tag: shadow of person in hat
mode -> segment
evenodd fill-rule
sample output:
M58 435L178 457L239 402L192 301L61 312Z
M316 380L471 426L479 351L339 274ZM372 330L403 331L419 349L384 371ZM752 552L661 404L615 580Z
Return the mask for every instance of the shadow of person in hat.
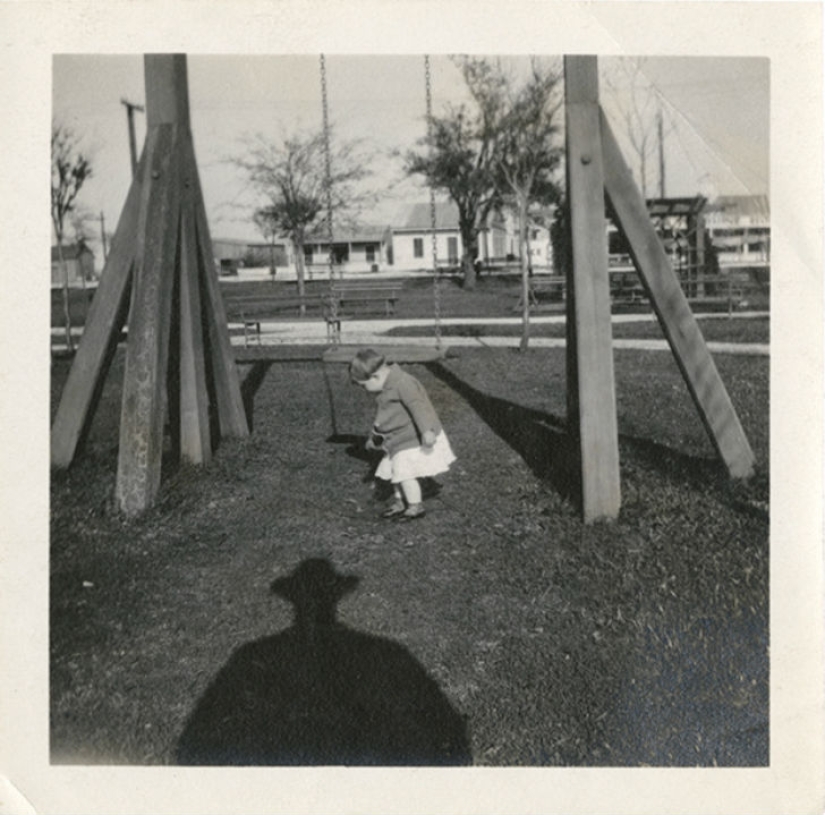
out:
M294 625L278 634L245 644L236 650L197 703L177 744L177 763L189 765L359 765L386 766L468 765L472 762L464 718L455 711L434 680L405 648L389 640L352 630L336 620L336 605L358 585L358 577L338 574L326 559L304 560L291 575L273 581L271 591L294 604Z

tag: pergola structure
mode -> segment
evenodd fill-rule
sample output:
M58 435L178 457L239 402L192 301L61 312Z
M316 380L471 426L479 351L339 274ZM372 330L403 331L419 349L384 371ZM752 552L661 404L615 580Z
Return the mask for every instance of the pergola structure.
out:
M215 267L190 127L185 55L146 55L145 60L147 131L146 143L51 431L51 466L68 468L83 440L124 323L128 322L116 496L123 512L136 515L154 502L159 489L165 419L182 458L200 464L209 461L215 437L243 437L249 433ZM567 364L569 425L580 446L584 522L617 517L621 504L607 248L605 241L605 193L709 436L732 477L747 477L753 472L754 458L739 421L650 216L599 104L596 56L565 57L567 166L573 260L567 282Z

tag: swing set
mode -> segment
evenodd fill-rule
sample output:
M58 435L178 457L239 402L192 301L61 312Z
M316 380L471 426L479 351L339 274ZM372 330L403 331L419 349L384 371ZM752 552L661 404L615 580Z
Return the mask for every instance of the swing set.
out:
M432 247L432 269L434 316L434 347L418 346L393 346L387 355L392 361L413 363L432 362L443 358L448 354L441 341L441 313L439 268L437 258L437 230L435 194L431 185L429 190L430 228ZM324 144L328 239L329 246L330 318L334 320L338 316L337 309L338 302L332 291L334 273L333 226L333 211L331 189L331 173L328 102L325 56L321 54L320 63ZM354 355L355 349L336 343L322 355L325 362L349 362ZM430 137L432 137L432 106L430 56L424 55L426 105L426 117Z
M116 491L119 508L127 515L137 515L153 505L159 493L165 419L170 423L174 446L183 461L203 465L211 459L213 439L248 437L249 431L222 297L219 289L190 126L186 56L181 54L144 55L147 131L145 146L122 211L97 292L51 428L51 464L54 469L69 468L83 443L123 327L128 321ZM607 252L604 236L605 192L626 239L644 287L711 440L732 478L747 478L754 472L754 455L677 278L599 104L597 60L593 55L564 57L567 175L573 262L567 274L567 381L569 433L579 442L582 510L585 523L617 517L621 503ZM435 347L394 347L388 355L397 361L426 362L444 358L440 326L440 291L437 258L435 197L430 189L435 325ZM332 207L326 65L321 56L321 71L331 295L334 272ZM337 343L322 355L325 362L349 362L355 350ZM432 128L430 60L425 57L427 119Z

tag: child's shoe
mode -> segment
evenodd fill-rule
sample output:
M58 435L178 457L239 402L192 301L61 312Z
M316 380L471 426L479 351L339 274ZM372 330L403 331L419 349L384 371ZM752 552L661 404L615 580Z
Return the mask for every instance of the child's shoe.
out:
M394 518L404 514L406 508L404 503L401 499L396 499L381 513L381 517L386 518Z
M420 503L416 504L411 504L400 516L399 520L405 521L409 521L423 517L425 514L425 510L423 504Z

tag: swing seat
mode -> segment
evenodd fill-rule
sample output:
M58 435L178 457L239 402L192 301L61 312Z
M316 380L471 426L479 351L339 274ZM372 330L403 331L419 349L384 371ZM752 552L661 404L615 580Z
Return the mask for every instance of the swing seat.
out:
M384 355L387 361L393 363L424 363L438 361L445 359L451 354L448 348L437 348L433 346L380 346L380 350ZM365 347L354 345L337 345L324 352L322 358L324 362L335 363L349 363L358 351Z

